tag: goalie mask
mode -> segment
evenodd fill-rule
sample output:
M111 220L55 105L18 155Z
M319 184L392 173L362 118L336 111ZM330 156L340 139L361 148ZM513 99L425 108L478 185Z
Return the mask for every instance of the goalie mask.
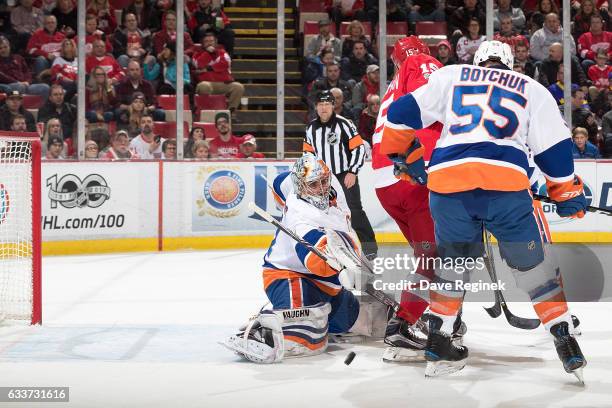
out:
M291 172L292 179L297 196L303 199L322 211L326 211L330 205L331 175L330 171L326 164L321 160L317 159L313 154L307 153L295 162Z

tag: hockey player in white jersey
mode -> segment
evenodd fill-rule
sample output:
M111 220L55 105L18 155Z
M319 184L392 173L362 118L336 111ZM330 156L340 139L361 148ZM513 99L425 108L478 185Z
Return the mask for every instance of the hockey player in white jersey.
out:
M513 271L518 286L530 295L536 312L553 338L556 349L566 371L580 377L586 361L570 329L572 322L561 288L552 268L546 265L542 240L529 189L527 146L532 149L535 162L545 176L549 196L557 203L557 213L562 217L583 217L587 208L581 179L574 174L570 133L560 114L553 98L543 86L527 76L512 72L513 57L509 46L496 41L485 41L479 48L473 61L476 66L464 65L447 66L432 73L427 84L397 100L390 106L381 144L381 152L391 155L398 169L416 180L425 181L430 191L430 205L433 218L439 255L443 258L478 258L483 252L482 241L483 227L495 235L504 258ZM431 305L430 332L425 353L427 364L426 375L439 375L459 370L465 366L468 353L467 347L454 345L450 340L452 325L463 301L463 291L452 285L450 289L431 291ZM415 141L414 130L428 126L435 121L445 125L426 172L421 151ZM454 282L459 278L453 268L436 269L435 281Z
M293 165L290 176L280 175L273 183L275 194L283 203L283 225L323 252L334 261L327 263L282 231L278 230L264 257L263 272L264 289L272 305L272 310L262 311L256 316L235 335L228 338L224 345L250 361L261 363L280 362L283 358L316 355L325 351L328 343L328 333L346 333L353 327L359 317L359 303L355 296L348 290L354 286L355 274L359 272L361 251L355 234L351 227L350 212L345 203L339 206L331 185L331 173L324 163L311 154L306 154ZM280 188L288 176L292 180L293 188ZM342 266L340 270L332 268L329 263Z

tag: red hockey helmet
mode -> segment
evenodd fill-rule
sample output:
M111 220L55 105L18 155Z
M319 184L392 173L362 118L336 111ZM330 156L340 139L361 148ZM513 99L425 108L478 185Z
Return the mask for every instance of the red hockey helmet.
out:
M395 43L393 51L391 55L392 60L397 67L401 66L404 61L410 56L421 54L430 54L429 47L425 44L416 36L411 36L405 37L400 39Z

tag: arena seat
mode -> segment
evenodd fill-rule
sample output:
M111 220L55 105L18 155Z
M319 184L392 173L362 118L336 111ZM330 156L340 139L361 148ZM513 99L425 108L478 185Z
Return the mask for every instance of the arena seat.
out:
M419 21L421 22L416 22L415 29L415 33L420 36L423 35L442 35L447 36L447 26L446 22Z
M176 132L177 128L176 126L176 122L154 122L154 133L166 139L176 139ZM184 137L187 137L189 133L189 126L187 122L184 122Z
M166 110L176 110L176 101L177 103L176 95L162 95L157 95L157 101L159 108ZM184 99L183 106L185 110L190 110L190 104L188 95L184 95Z
M23 97L23 105L24 109L39 109L45 102L44 98L42 96L38 95L24 94Z

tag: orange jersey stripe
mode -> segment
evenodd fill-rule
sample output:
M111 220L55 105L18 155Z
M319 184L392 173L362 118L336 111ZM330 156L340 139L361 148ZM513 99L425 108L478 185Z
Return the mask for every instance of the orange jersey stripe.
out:
M352 150L362 145L363 145L363 141L360 135L357 135L355 136L349 140L349 150Z
M380 154L404 154L412 144L415 138L415 131L411 129L397 129L385 127L383 131L382 139L380 145Z
M486 190L511 191L521 191L529 188L529 179L525 174L511 168L479 162L468 162L434 170L430 170L428 178L428 188L432 191L442 194L473 190L479 188Z
M313 344L302 338L294 336L288 335L284 335L284 339L290 341L301 344L311 350L317 350L326 346L327 344L327 340L321 342L317 344Z
M568 308L563 291L554 296L549 300L535 304L534 303L534 308L536 312L542 323L546 323L568 312Z
M282 279L301 278L304 276L294 271L277 269L264 268L263 275L264 289L267 289L270 284L277 280Z
M315 254L310 251L306 256L304 264L309 271L314 274L320 276L325 277L329 277L334 275L339 272L332 268L321 258ZM324 235L319 241L316 246L321 252L325 253L327 243L327 239Z

